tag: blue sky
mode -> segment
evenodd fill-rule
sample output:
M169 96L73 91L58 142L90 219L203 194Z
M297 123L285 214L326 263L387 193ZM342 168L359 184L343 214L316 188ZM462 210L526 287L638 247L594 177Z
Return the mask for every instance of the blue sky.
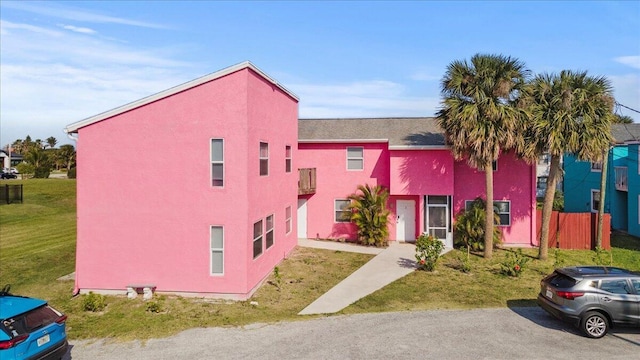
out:
M483 1L334 2L158 1L19 2L2 0L0 6L0 146L29 135L34 139L55 136L60 144L71 143L62 130L66 125L248 59L299 96L301 117L352 117L433 116L440 104L440 81L450 61L468 59L476 53L496 53L520 58L535 73L586 69L590 75L606 76L613 84L617 102L640 111L640 1L531 2ZM621 107L618 112L640 122L640 114Z

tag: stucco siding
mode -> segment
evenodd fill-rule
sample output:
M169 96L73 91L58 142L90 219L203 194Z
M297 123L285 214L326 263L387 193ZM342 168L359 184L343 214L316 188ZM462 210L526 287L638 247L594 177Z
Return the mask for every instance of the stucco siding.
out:
M454 179L453 173L454 163L453 157L448 149L440 150L392 150L390 153L390 193L393 195L452 195L454 187L453 183Z

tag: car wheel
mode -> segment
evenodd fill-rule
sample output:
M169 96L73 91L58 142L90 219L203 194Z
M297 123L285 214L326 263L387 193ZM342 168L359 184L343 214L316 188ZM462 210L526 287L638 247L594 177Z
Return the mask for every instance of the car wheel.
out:
M581 329L588 337L593 338L600 338L604 336L609 331L609 326L607 318L602 314L598 312L593 311L591 312L587 312L583 317L581 323Z

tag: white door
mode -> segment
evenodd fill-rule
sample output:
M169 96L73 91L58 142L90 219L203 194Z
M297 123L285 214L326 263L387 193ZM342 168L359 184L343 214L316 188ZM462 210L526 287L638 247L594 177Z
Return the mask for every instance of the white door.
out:
M396 213L397 217L396 228L396 241L411 241L415 240L415 200L396 200Z
M297 222L297 234L298 238L307 238L307 199L298 199Z

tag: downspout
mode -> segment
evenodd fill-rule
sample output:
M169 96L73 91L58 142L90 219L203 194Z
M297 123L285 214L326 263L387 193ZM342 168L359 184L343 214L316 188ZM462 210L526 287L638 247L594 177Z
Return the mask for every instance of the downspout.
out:
M78 279L77 264L77 260L76 263L76 269L74 279L74 288L72 294L72 296L76 296L80 293L80 289L78 285ZM75 142L77 145L78 138L73 136L72 133L68 132L66 128L65 130L64 130L68 138ZM76 243L77 245L77 241L76 239Z

